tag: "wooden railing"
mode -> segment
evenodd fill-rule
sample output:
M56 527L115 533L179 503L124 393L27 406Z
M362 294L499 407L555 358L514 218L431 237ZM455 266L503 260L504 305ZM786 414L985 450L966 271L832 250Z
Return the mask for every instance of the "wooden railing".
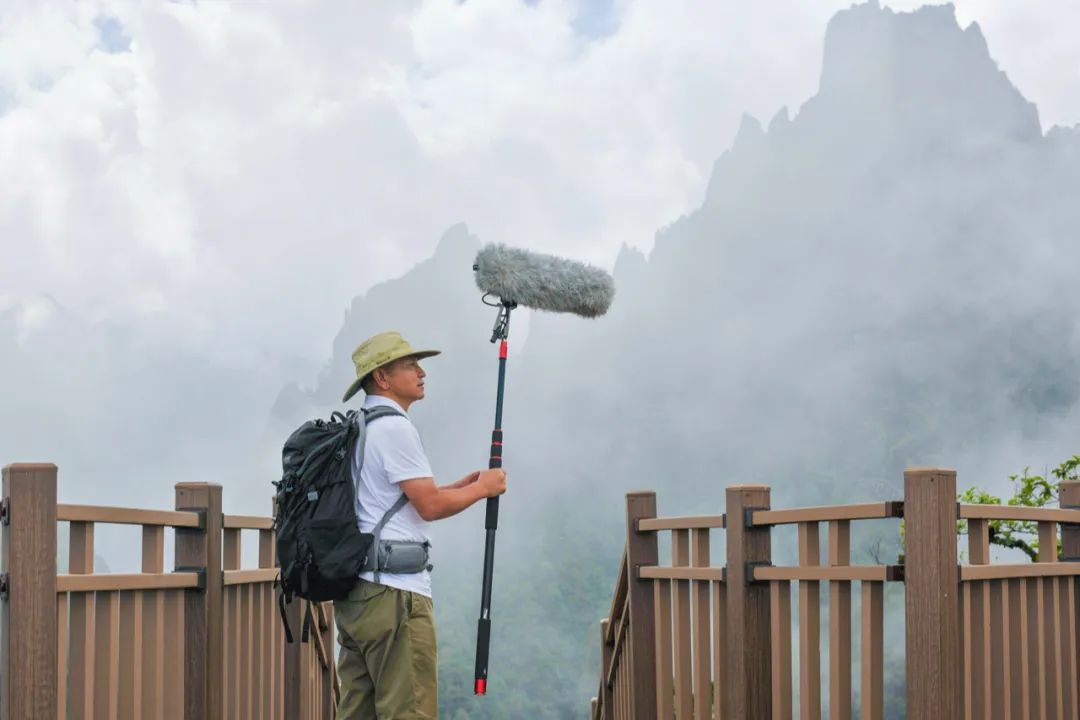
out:
M830 720L851 720L857 702L861 720L884 718L885 583L904 583L907 718L919 719L1080 719L1080 633L1077 600L1080 587L1080 483L1064 482L1060 487L1061 510L956 504L956 472L937 469L907 470L904 501L772 510L768 486L729 486L724 515L658 518L653 493L628 494L627 541L609 616L601 622L601 686L591 705L594 720L666 718L791 720L797 706L800 720L818 720L826 699ZM905 556L904 565L851 565L851 522L904 518ZM1036 563L990 565L988 522L1001 518L1037 522L1041 551ZM772 527L797 526L797 565L773 566ZM823 696L821 678L821 584L828 589L828 686ZM726 565L711 563L710 531L726 531ZM853 684L852 610L860 614L858 692ZM642 559L657 557L659 532L671 534L671 567ZM968 521L968 564L958 565L957 519ZM798 638L798 686L793 686L793 628ZM827 523L827 557L822 565L820 523ZM792 584L797 594L797 627L792 627ZM852 605L855 582L860 584L857 609ZM1061 558L1057 553L1058 525L1061 529Z
M278 611L274 581L277 576L271 518L222 514L222 488L209 483L178 483L174 511L57 504L57 467L23 464L3 468L2 601L0 605L0 718L12 720L26 718L177 718L270 718L331 719L338 689L332 651L332 606L293 601L289 617L297 642L286 644ZM103 524L135 525L141 527L141 573L94 573L95 526ZM258 532L258 568L241 568L241 532ZM69 527L69 572L57 574L57 522ZM173 528L174 570L165 572L165 544L167 528ZM306 620L309 628L306 641L300 637Z

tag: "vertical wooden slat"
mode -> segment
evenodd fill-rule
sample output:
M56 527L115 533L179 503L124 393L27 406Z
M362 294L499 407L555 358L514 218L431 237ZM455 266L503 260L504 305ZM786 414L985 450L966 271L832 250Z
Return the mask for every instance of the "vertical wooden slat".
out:
M175 486L175 510L200 512L204 519L204 528L177 528L175 532L175 564L177 568L198 568L204 570L204 589L187 591L185 595L184 624L186 634L184 645L185 712L188 720L209 720L224 715L223 669L224 633L223 627L222 526L221 485L205 483L180 483Z
M143 657L144 638L143 631L143 591L135 590L121 594L119 612L119 717L125 720L135 720L144 717L142 702L142 674L144 666Z
M160 591L148 591L143 595L142 606L143 651L141 677L142 681L141 698L142 709L146 717L164 717L164 655L166 651L164 644L164 593ZM142 573L164 573L164 544L165 528L158 526L142 526Z
M1005 671L1009 690L1008 699L1010 720L1021 720L1024 714L1026 671L1026 624L1022 610L1023 580L1008 580L1003 585L1003 614L1007 624L1003 637Z
M260 583L252 586L253 620L254 629L252 634L253 646L252 694L253 698L251 709L252 716L260 720L268 715L265 705L265 699L267 688L264 678L265 670L266 636L265 628L266 622L264 604L264 584ZM329 640L326 645L329 653L332 648L332 637L328 635ZM333 717L331 712L327 717Z
M1080 630L1077 626L1077 616L1076 577L1069 577L1064 581L1066 602L1065 607L1065 630L1067 641L1064 649L1067 681L1066 685L1067 689L1065 700L1067 717L1080 719L1080 661L1077 634ZM1080 524L1061 524L1061 557L1068 561L1080 561ZM1080 509L1080 481L1062 481L1059 486L1059 503L1062 508Z
M242 717L241 698L241 678L239 670L242 659L241 655L239 614L240 586L226 586L223 590L223 648L225 656L223 664L223 685L226 719L237 720ZM241 531L233 527L222 531L222 569L226 571L241 569L242 546Z
M1 529L0 572L7 573L7 600L0 603L0 622L3 644L0 654L0 715L6 720L26 718L54 718L57 714L57 669L56 516L57 467L51 464L12 464L2 469L2 496L8 507Z
M164 678L164 715L171 720L178 720L185 717L185 657L181 650L184 646L186 634L185 625L185 606L186 590L168 590L163 592L164 642L163 666Z
M1051 720L1054 706L1054 691L1053 638L1049 637L1053 627L1050 615L1050 595L1047 591L1047 579L1038 577L1035 581L1036 598L1035 602L1036 632L1038 639L1036 651L1039 657L1039 673L1036 688L1038 688L1040 717Z
M611 666L611 655L612 645L607 642L607 635L610 622L608 618L603 618L600 624L601 651L600 656L600 702L606 717L612 717L614 712L613 704L614 698L612 688L607 682Z
M287 701L285 684L286 672L286 641L283 624L279 622L275 626L274 634L275 654L271 657L275 657L274 680L275 690L273 695L275 704L275 717L279 720L283 720L287 717L286 712Z
M267 650L265 655L266 695L267 700L265 717L274 720L278 720L278 704L277 699L279 688L276 683L276 669L281 655L277 645L277 631L280 624L274 592L270 584L263 585L264 599L267 603L268 611L266 626L266 644Z
M301 650L300 681L299 688L302 701L300 720L315 720L311 716L311 710L313 691L314 658L313 645L310 641L306 643L300 642ZM301 601L301 624L310 615L310 604L306 601Z
M115 592L97 592L95 599L95 667L93 691L94 695L94 717L99 718L116 718L118 709L119 651L118 624L119 620L119 594Z
M728 629L728 658L726 670L726 706L728 718L770 718L772 713L771 672L771 636L770 595L767 583L753 582L753 564L771 562L771 536L769 527L755 527L748 523L747 510L768 509L770 505L770 488L762 485L744 485L726 488L727 518L727 560L726 581Z
M1065 578L1065 597L1064 606L1067 640L1065 651L1068 682L1068 691L1066 699L1067 711L1066 715L1076 720L1080 720L1080 664L1078 664L1077 649L1078 645L1077 636L1078 629L1076 621L1077 612L1076 577Z
M771 581L770 586L771 595L772 639L772 719L777 720L792 720L792 657L791 638L792 634L791 615L791 589L789 581Z
M616 664L612 666L613 671L612 692L612 704L610 712L611 717L617 720L621 720L622 710L622 698L621 685L618 678L619 668L617 664L617 659L614 660Z
M851 675L852 670L851 645L851 581L829 581L829 636L830 686L829 703L831 720L852 720L852 698ZM846 566L850 564L850 522L845 520L829 522L828 550L830 566Z
M258 634L261 644L258 655L259 667L259 704L257 709L259 718L274 717L274 707L273 700L275 689L273 682L272 661L275 651L273 641L272 625L278 620L274 608L271 585L267 583L259 586L259 604L260 630ZM270 568L274 566L273 550L274 546L273 531L261 529L258 533L258 568Z
M656 517L657 509L655 492L631 492L626 495L626 510L627 596L630 613L628 667L628 674L636 680L631 684L632 704L631 717L635 720L648 720L655 705L655 687L647 680L655 675L654 658L655 634L651 620L654 614L653 603L653 590L649 581L638 578L638 569L645 566L655 566L658 562L658 540L655 532L640 532L637 525L641 519Z
M1039 578L1037 582L1038 592L1039 640L1042 687L1040 693L1041 712L1047 720L1058 720L1056 710L1057 680L1055 667L1054 648L1057 640L1053 635L1054 631L1053 610L1053 593L1052 578Z
M1004 720L1008 711L1009 689L1005 666L1006 640L1007 629L1004 600L1006 592L1005 581L990 581L988 585L988 614L989 630L987 652L989 661L988 680L988 717L992 720Z
M963 587L964 641L965 664L964 683L966 718L982 719L989 717L989 693L991 685L989 678L989 655L987 648L989 625L987 603L989 598L985 580L965 583ZM989 522L982 519L968 520L968 551L970 565L982 565L989 563Z
M860 720L883 720L884 714L883 652L884 634L883 620L884 614L883 592L885 584L878 582L862 581L861 586L861 664L860 673L861 695L861 711Z
M1037 522L1039 541L1038 562L1058 562L1057 532L1057 524L1053 522Z
M223 618L225 659L224 664L226 717L230 720L236 720L240 715L240 700L238 683L240 659L239 625L237 621L238 611L238 596L239 586L234 585L225 587L223 592L224 600L224 611Z
M626 669L627 665L623 652L625 648L621 648L617 662L617 690L618 700L616 706L616 715L619 720L626 718L629 705L627 695Z
M143 634L144 640L142 682L142 707L146 717L163 717L165 712L165 654L170 651L176 652L175 648L165 648L165 591L147 591L143 598Z
M94 593L79 592L70 594L69 708L73 720L80 720L93 717L93 687L95 652ZM69 527L69 574L93 574L94 538L94 523L70 522Z
M271 591L269 597L272 617L271 650L269 657L272 661L270 672L270 686L271 710L270 717L274 720L285 720L285 694L284 685L286 656L284 630L277 607L277 597L275 592ZM272 531L260 531L259 567L273 567L277 566L276 550ZM276 517L277 513L276 501L272 496L271 501L272 516Z
M799 581L799 672L800 690L799 703L801 720L821 720L820 646L820 587L818 581ZM800 566L818 566L820 561L819 525L815 523L798 523L798 558Z
M629 655L620 654L619 665L620 701L620 710L619 715L621 720L629 718L631 709L630 690L628 679Z
M711 686L710 595L709 581L692 581L692 612L694 708L695 718L708 718L711 713L712 690ZM691 530L691 564L695 567L708 567L710 562L709 530Z
M1021 604L1025 618L1025 680L1024 690L1027 710L1032 720L1046 720L1043 712L1042 667L1042 658L1041 647L1042 643L1038 588L1039 578L1025 579Z
M1053 630L1051 638L1054 648L1055 704L1055 715L1058 720L1065 720L1065 695L1066 691L1064 645L1066 641L1062 619L1062 604L1061 600L1062 586L1060 578L1054 577L1050 583L1052 595Z
M57 636L58 640L57 657L57 720L65 720L67 716L67 707L68 655L69 646L68 627L68 601L69 595L65 593L59 593L57 599Z
M727 622L728 618L726 596L726 587L724 583L714 582L712 588L713 614L712 618L713 638L713 720L722 720L726 717L725 710L726 659L728 653L727 634Z
M965 582L962 586L962 611L964 634L964 695L965 719L974 720L988 717L988 707L985 694L990 687L984 670L984 664L989 660L986 650L985 618L984 613L984 581Z
M222 570L235 570L240 569L241 565L242 547L242 538L240 529L232 528L227 528L222 531Z
M693 711L692 704L691 637L690 594L689 580L674 580L673 585L674 590L673 611L673 632L675 711L678 720L690 720ZM689 530L672 530L672 566L677 567L688 566L690 562L689 541Z
M951 720L961 716L963 686L959 673L962 657L960 637L959 576L956 551L956 471L940 469L913 469L905 471L905 580L907 716L924 720Z
M239 676L241 688L240 696L242 705L240 717L246 720L251 720L254 701L252 693L253 687L253 658L254 654L252 624L253 619L252 596L252 584L239 585L240 609L239 623L241 627L241 655L243 660Z
M304 657L302 652L304 645L300 641L301 622L302 618L301 609L304 601L295 598L286 608L286 616L289 626L293 630L295 642L283 644L280 684L282 691L282 717L289 719L298 718L302 720L303 704L302 683L307 671L303 664Z
M654 601L656 644L656 718L671 718L673 714L673 683L672 678L673 668L671 588L671 582L667 580L653 580L654 590Z

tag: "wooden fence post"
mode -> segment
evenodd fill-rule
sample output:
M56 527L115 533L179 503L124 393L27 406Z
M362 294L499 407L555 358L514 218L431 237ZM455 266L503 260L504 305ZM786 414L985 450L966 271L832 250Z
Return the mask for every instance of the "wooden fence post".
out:
M1080 561L1080 525L1064 523L1061 526L1061 561L1074 562ZM1064 509L1080 509L1080 481L1061 481L1059 488L1059 506ZM1071 664L1074 674L1073 683L1080 683L1080 648L1073 644ZM1068 582L1075 582L1071 577Z
M726 491L727 564L726 577L727 611L726 717L750 720L768 720L772 717L771 666L771 612L769 583L753 583L752 569L755 564L771 564L771 536L769 527L753 527L747 523L750 511L770 509L770 487L762 485L729 486Z
M959 569L957 557L957 520L956 471L936 468L907 469L904 474L906 649L907 716L924 720L951 720L961 717L962 708L960 598Z
M303 665L302 624L307 601L295 597L286 607L286 617L293 636L293 643L284 642L283 679L283 717L306 720L307 705L302 690L302 675L308 671Z
M638 530L638 521L643 518L656 518L656 496L654 492L630 492L626 496L627 537L626 542L627 589L630 614L629 639L632 685L632 719L645 720L655 717L656 701L656 660L654 614L654 593L651 580L638 578L639 569L644 566L656 566L658 562L658 541L655 532L642 532ZM605 713L611 713L611 709L605 708Z
M1062 559L1073 562L1080 561L1080 525L1064 523L1061 525ZM1061 508L1080 509L1080 481L1061 481L1059 489L1059 504Z
M224 653L222 546L223 517L222 512L222 489L220 485L204 483L178 483L175 487L175 508L179 511L199 512L204 518L200 528L175 528L175 570L203 572L203 588L186 590L184 602L184 720L213 720L224 716L223 669Z
M0 672L2 676L0 716L5 720L57 717L57 647L56 532L57 468L51 464L12 464L4 467L2 473L2 559L0 565L3 581L0 620L3 644L0 648Z

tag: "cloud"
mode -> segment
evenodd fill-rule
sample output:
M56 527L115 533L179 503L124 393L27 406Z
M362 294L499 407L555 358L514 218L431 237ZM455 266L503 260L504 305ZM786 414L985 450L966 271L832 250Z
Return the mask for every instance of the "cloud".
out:
M207 352L261 345L318 356L351 297L429 254L443 229L464 218L480 236L610 264L621 244L650 249L654 232L700 204L713 160L729 145L743 111L768 119L785 105L795 110L816 88L822 27L842 2L777 2L752 7L722 3L428 1L419 3L138 4L103 0L69 5L11 3L1 12L0 56L0 225L6 258L0 282L16 298L47 293L96 317L137 324L144 332L196 337ZM961 19L979 20L1021 87L1029 74L1046 123L1080 119L1075 83L1079 57L1067 29L1080 26L1078 12L1066 3L1021 8L1012 3L958 3Z

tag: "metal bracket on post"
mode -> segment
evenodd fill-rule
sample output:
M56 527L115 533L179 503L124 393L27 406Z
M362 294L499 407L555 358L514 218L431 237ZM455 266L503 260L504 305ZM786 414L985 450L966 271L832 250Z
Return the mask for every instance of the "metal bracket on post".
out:
M0 503L0 522L6 526L10 525L10 514L11 510L10 505L10 498L4 498Z
M771 527L767 525L755 525L753 521L753 513L759 511L765 511L771 509L764 507L748 507L743 509L744 517L744 527L751 529L757 529Z
M9 577L8 573L0 573L0 601L6 602L9 597Z

